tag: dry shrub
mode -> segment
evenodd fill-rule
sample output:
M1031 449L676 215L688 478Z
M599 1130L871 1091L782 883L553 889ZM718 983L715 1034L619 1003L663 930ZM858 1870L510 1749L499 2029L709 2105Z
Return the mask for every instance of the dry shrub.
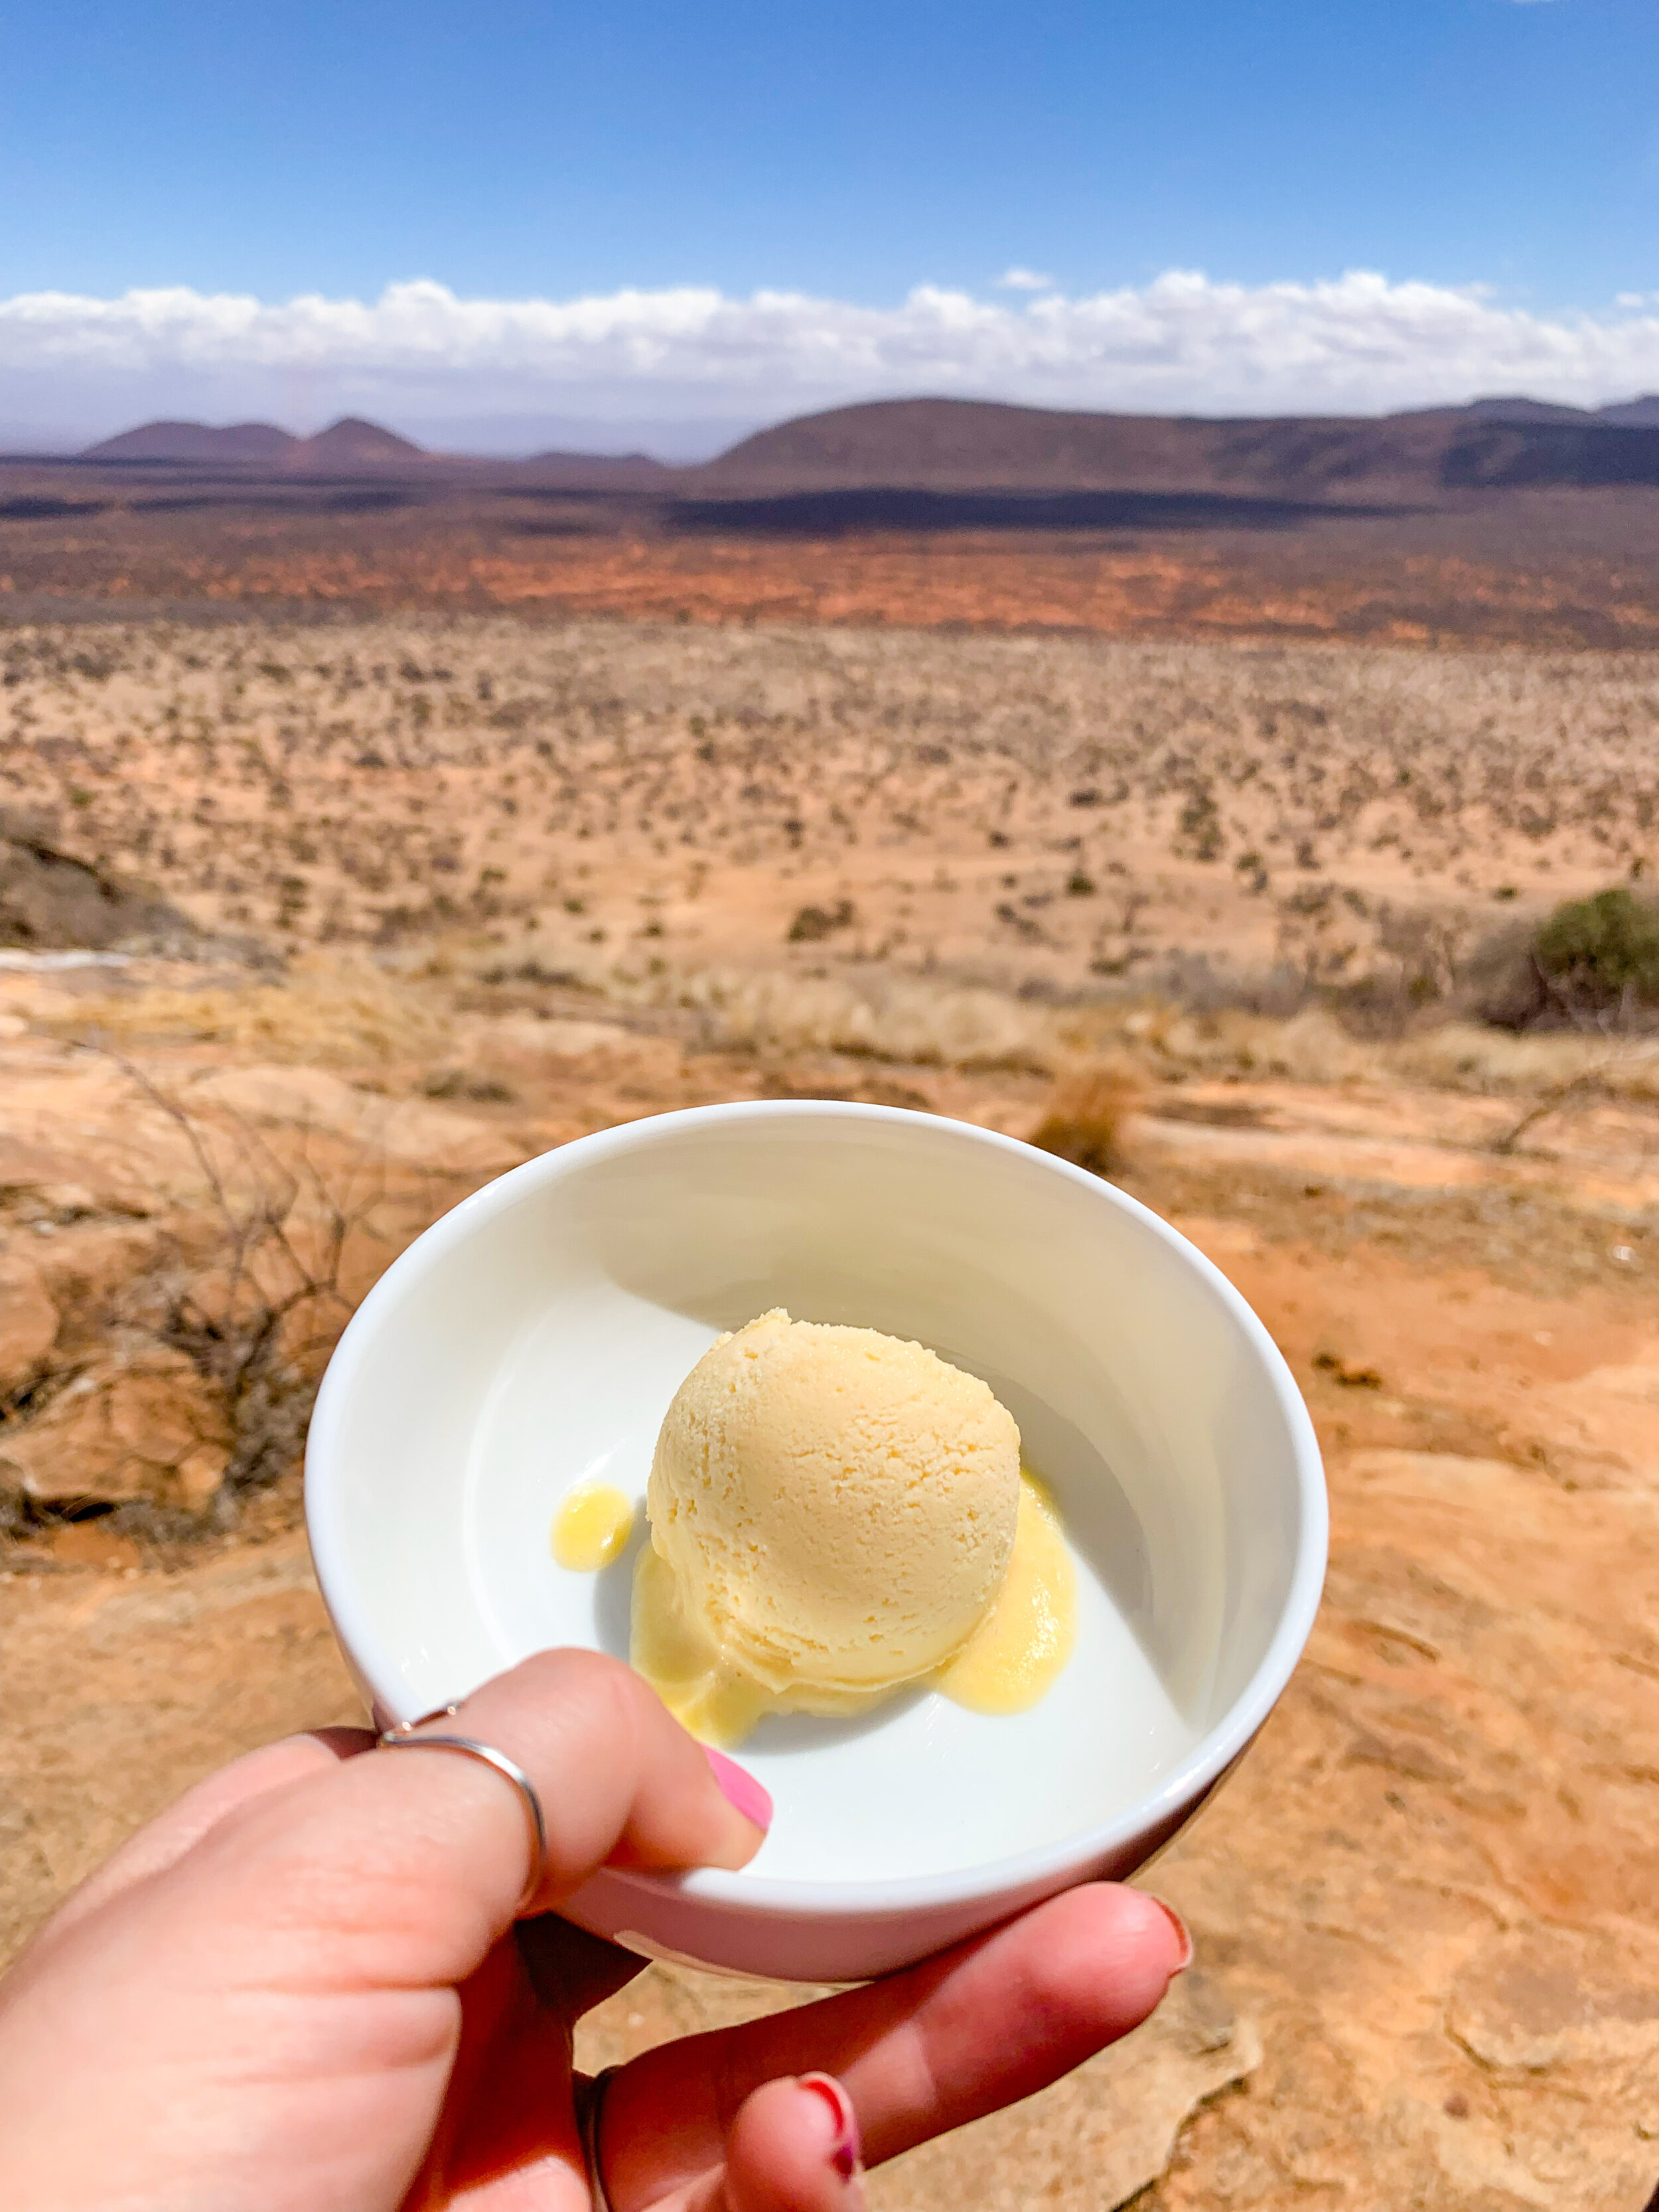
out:
M1559 904L1537 930L1533 953L1537 969L1552 996L1570 1017L1595 1019L1614 1018L1628 1026L1641 1012L1659 1008L1659 904L1639 899L1624 884L1607 888L1589 898Z
M1604 1035L1652 1029L1659 1012L1659 902L1638 898L1626 884L1618 884L1583 898L1562 902L1530 931L1518 924L1490 938L1465 965L1462 997L1483 1021L1512 1031L1572 1029Z
M1107 1063L1073 1069L1056 1080L1045 1114L1029 1139L1036 1146L1098 1175L1106 1175L1125 1164L1124 1134L1127 1123L1141 1102L1144 1087L1137 1071L1124 1063Z
M852 925L855 917L854 906L848 899L842 898L833 908L808 904L797 910L786 934L787 941L793 943L819 941Z
M58 1519L111 1513L115 1528L146 1538L176 1539L234 1523L245 1501L297 1468L317 1384L345 1320L390 1261L477 1177L410 1163L342 1133L298 1127L264 1132L241 1113L167 1091L137 1065L110 1055L128 1081L134 1113L154 1116L193 1165L192 1188L159 1212L135 1271L88 1292L77 1310L65 1310L58 1358L0 1414L0 1537Z

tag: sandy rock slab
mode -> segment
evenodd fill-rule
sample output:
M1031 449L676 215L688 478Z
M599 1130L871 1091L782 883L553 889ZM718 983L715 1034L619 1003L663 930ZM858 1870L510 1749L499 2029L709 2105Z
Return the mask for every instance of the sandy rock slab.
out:
M1200 2106L1243 2085L1261 2062L1261 2036L1251 2020L1238 2018L1218 1982L1194 1967L1178 1981L1155 2016L1129 2037L1034 2099L910 2154L872 2177L869 2192L875 2212L920 2212L946 2205L972 2205L990 2212L1023 2212L1034 2204L1061 2208L1066 2212L1115 2212L1158 2181L1167 2170L1183 2129Z
M1659 1869L1659 1492L1626 1463L1620 1487L1577 1487L1533 1465L1378 1449L1332 1460L1333 1547L1325 1605L1302 1668L1249 1759L1158 1868L1158 1883L1194 1924L1200 1957L1261 2028L1265 2058L1243 2094L1200 2111L1182 2138L1158 2199L1169 2212L1316 2204L1357 2212L1642 2211L1659 2179L1659 1941L1651 1929Z
M27 1386L43 1369L57 1338L59 1319L58 1309L38 1268L21 1257L0 1250L0 1401Z
M254 1746L307 1726L364 1718L324 1613L302 1538L296 1534L257 1547L225 1551L177 1572L80 1572L0 1581L0 1965L59 1898L133 1830L212 1769Z
M441 1107L368 1093L320 1069L257 1064L210 1073L191 1083L185 1095L191 1109L215 1109L255 1124L313 1131L404 1164L491 1173L516 1164L517 1154L497 1134L472 1120Z

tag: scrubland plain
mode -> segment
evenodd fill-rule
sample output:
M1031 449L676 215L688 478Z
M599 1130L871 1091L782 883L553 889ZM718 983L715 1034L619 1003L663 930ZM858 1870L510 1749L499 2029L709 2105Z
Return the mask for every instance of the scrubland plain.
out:
M1328 985L1408 1005L1443 998L1503 919L1659 866L1659 656L1529 655L809 631L404 620L17 629L0 643L9 728L4 802L51 844L158 883L205 928L252 933L271 947L358 946L394 954L456 939L600 984L721 965L921 974L1066 999L1126 981L1225 999Z
M211 1761L283 1729L353 1714L297 1533L297 1451L316 1375L354 1300L422 1224L500 1168L594 1127L720 1097L836 1094L957 1115L1044 1142L1124 1183L1206 1248L1264 1313L1310 1398L1328 1457L1336 1521L1329 1598L1305 1664L1250 1760L1152 1877L1194 1923L1200 1959L1158 2023L1040 2100L875 2178L879 2207L1181 2207L1639 2208L1659 2173L1655 1683L1659 1680L1659 1060L1639 1029L1498 1025L1527 933L1556 901L1659 872L1659 654L1389 644L551 618L520 613L204 607L137 618L115 604L3 629L0 958L1 1943L9 1946L102 1850ZM792 1994L653 1967L586 2033L597 2061Z
M179 608L592 616L714 626L789 623L1385 643L1581 649L1659 647L1659 502L1650 488L1448 491L1430 483L1316 484L1291 475L1255 486L1296 496L1254 501L1199 491L1086 495L1067 520L1046 524L1006 490L953 508L961 490L800 493L801 477L720 473L691 498L538 480L524 468L345 471L305 478L232 468L41 462L0 455L0 610L126 608L145 619Z

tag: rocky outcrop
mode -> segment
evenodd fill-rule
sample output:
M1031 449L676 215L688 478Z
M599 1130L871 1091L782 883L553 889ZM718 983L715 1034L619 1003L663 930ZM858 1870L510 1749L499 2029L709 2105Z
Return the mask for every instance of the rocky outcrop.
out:
M112 878L91 864L62 852L28 824L0 814L0 945L33 951L127 948L178 952L193 949L201 933L189 919L159 897Z
M39 1526L103 1514L151 1528L220 1510L295 1467L317 1376L349 1308L396 1249L454 1197L522 1155L499 1131L439 1104L364 1090L322 1068L263 1063L197 1070L158 1082L112 1056L14 1042L0 1098L0 1522Z
M119 1356L94 1362L69 1381L33 1419L0 1428L0 1484L13 1483L33 1505L69 1513L89 1504L114 1504L138 1498L198 1511L211 1499L224 1476L234 1442L233 1423L222 1392L184 1352L149 1342Z
M58 1313L38 1269L20 1255L0 1252L0 1404L27 1388L43 1371L58 1333Z

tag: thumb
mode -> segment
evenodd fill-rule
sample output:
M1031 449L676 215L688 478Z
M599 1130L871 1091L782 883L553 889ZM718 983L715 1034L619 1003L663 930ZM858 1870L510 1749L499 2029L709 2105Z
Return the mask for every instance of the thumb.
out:
M418 1731L396 1749L366 1748L337 1764L325 1746L299 1747L258 1771L188 1811L130 1864L135 1878L93 1897L0 1988L0 2193L4 2203L400 2204L427 2151L461 2042L463 1984L487 2016L477 1972L518 1911L534 1855L523 1795L508 1775L474 1757L421 1747ZM757 1787L736 1770L717 1771L637 1675L597 1654L544 1653L471 1696L444 1729L487 1744L528 1777L546 1816L546 1850L532 1905L551 1906L606 1862L646 1868L744 1864L763 1831L731 1801ZM88 2121L87 2082L99 2083L98 2112Z
M863 2212L865 2203L860 2131L851 2101L840 2082L828 2075L815 2073L771 2081L755 2091L742 2106L728 2135L724 2169L690 2198L685 2212Z

